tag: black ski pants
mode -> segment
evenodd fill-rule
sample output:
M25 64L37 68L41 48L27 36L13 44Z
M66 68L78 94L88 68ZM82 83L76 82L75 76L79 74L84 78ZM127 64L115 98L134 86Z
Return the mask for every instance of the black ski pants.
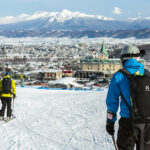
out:
M131 121L129 120L131 119L125 118L121 118L119 121L119 127L118 131L117 142L118 150L134 150L135 143L136 145L136 150L140 150L139 145L139 143L136 144L134 133ZM150 150L150 144L145 144L144 146L144 150Z
M1 97L2 108L1 109L0 116L3 117L4 117L6 107L7 105L7 117L11 117L12 110L11 109L11 104L12 98L10 97Z

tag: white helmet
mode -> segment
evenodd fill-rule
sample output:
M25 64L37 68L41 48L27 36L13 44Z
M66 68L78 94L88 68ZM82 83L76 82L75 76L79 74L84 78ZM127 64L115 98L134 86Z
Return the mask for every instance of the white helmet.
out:
M127 60L134 57L140 57L141 55L140 50L135 46L126 46L122 49L121 54L121 59L123 60Z

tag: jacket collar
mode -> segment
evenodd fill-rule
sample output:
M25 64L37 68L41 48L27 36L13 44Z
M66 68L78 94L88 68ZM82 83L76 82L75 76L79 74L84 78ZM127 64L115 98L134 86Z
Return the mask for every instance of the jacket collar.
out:
M8 75L7 75L2 78L12 78Z
M127 70L132 74L133 74L138 71L139 73L139 74L143 75L144 73L144 65L139 62L135 59L132 58L132 59L127 60L124 65L123 68Z

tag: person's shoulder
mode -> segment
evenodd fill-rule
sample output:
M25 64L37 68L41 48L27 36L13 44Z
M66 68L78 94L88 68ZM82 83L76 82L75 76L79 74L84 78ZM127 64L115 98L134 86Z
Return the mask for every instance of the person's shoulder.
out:
M119 70L112 75L115 77L121 77L125 75Z
M119 82L123 80L125 76L119 69L118 71L113 74L112 80L116 80L114 81Z

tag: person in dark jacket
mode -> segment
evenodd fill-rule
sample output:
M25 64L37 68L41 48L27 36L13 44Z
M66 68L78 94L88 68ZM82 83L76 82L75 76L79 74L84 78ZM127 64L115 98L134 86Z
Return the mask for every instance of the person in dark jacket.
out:
M12 113L11 108L12 97L15 98L16 96L16 88L15 83L13 79L11 79L11 74L10 72L6 72L4 77L3 78L0 82L0 93L2 94L0 94L2 106L0 113L0 120L4 120L4 115L6 107L7 105L7 120L10 120L11 118ZM8 79L9 80L10 78L10 91L6 92L4 90L4 86L6 86L3 81L4 79Z
M132 124L130 118L130 112L127 106L122 98L121 97L121 102L119 99L121 95L122 94L125 98L130 107L131 106L130 93L129 80L127 76L126 76L121 72L116 72L113 76L110 83L107 95L106 102L107 108L107 112L106 131L112 136L113 136L115 131L114 128L115 121L117 120L117 116L116 115L119 107L120 105L120 115L121 117L119 121L119 126L117 138L117 142L118 150L134 150L134 147L136 143L135 138L135 136ZM144 66L140 61L140 53L139 49L135 46L127 46L122 49L121 54L121 61L124 69L125 69L132 74L140 75L144 75L145 69L144 71ZM150 144L145 144L144 146L144 150L150 150ZM137 150L139 150L139 145L137 145Z

